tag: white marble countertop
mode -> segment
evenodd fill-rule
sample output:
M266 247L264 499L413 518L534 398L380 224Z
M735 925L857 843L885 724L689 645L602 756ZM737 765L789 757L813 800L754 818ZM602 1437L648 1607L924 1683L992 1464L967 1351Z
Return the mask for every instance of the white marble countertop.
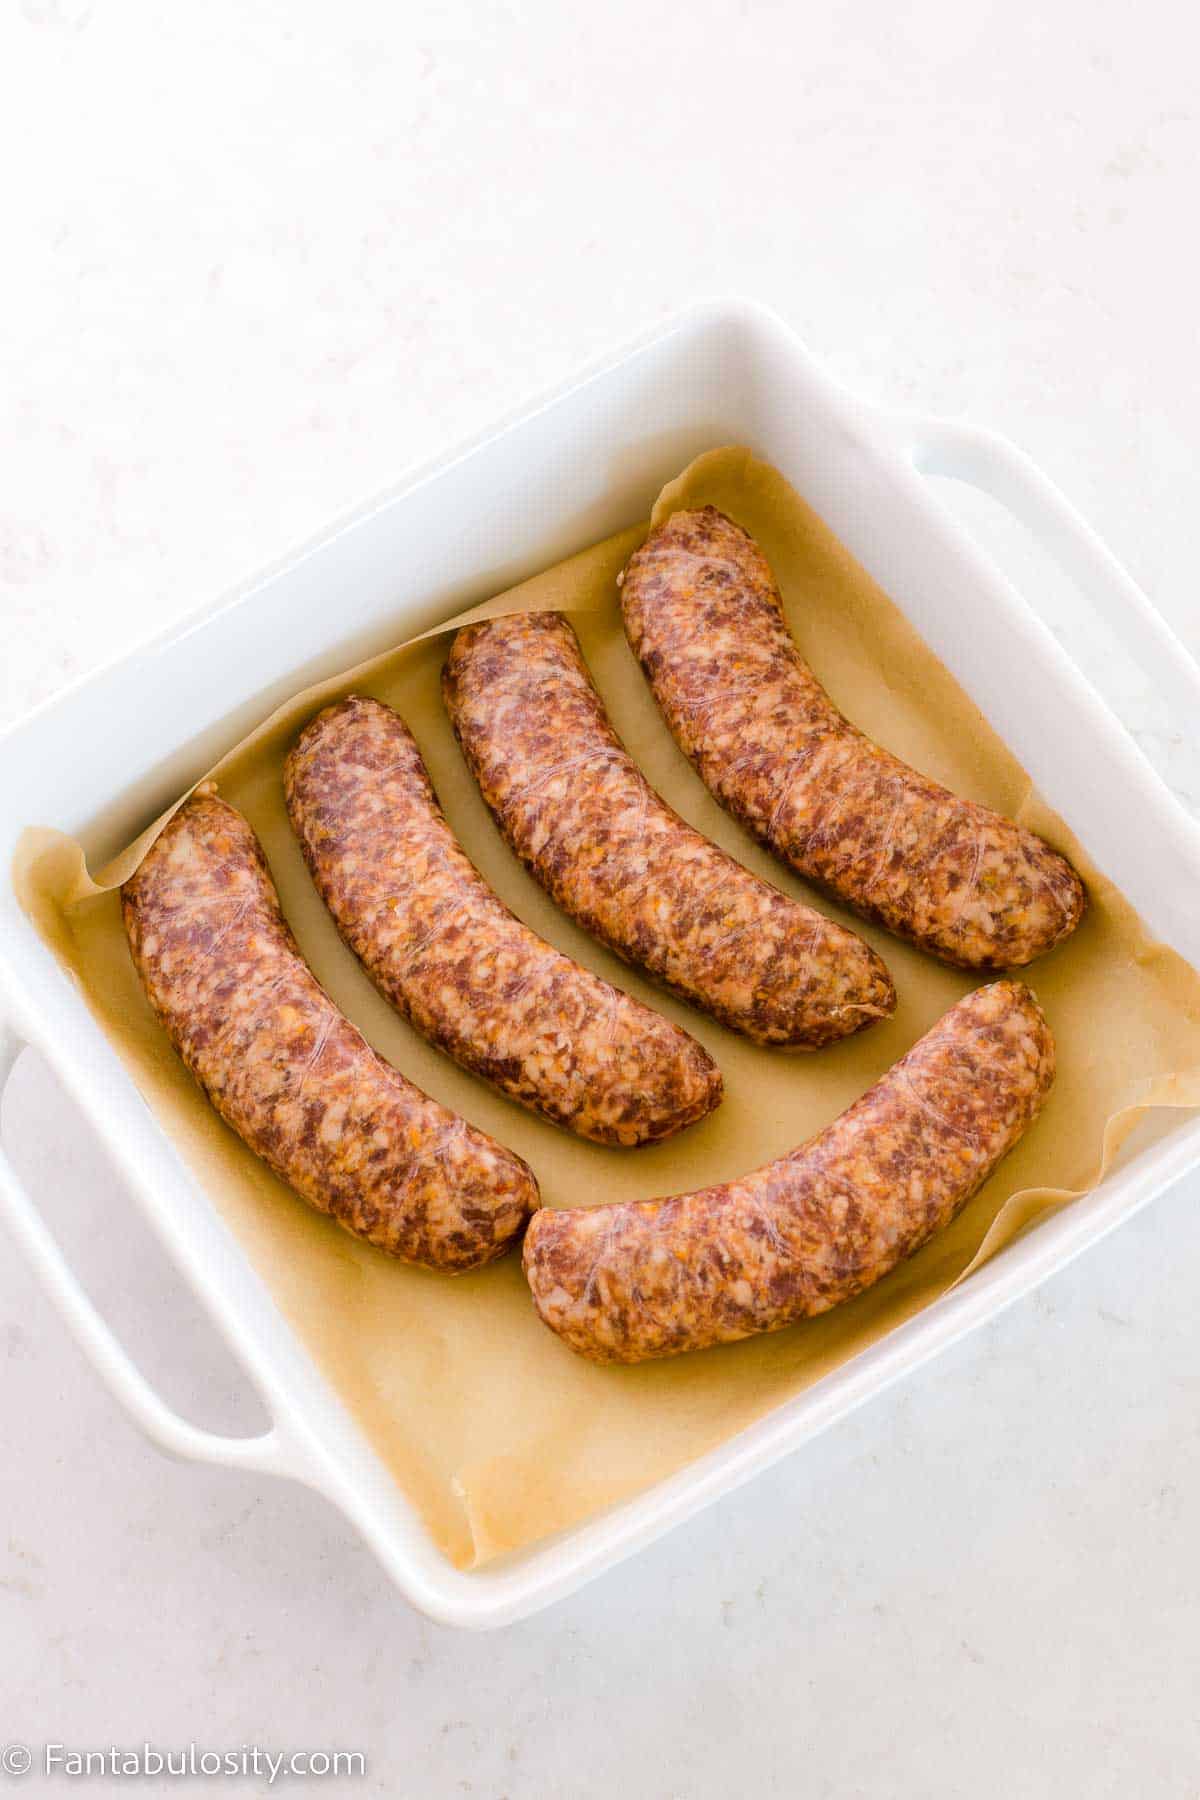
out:
M0 155L7 172L0 343L5 465L0 490L0 720L188 612L360 499L697 294L739 290L773 304L842 378L876 401L968 417L1011 434L1067 489L1198 652L1197 301L1191 246L1200 160L1199 27L1166 1L1066 0L1031 15L970 0L805 9L755 0L617 0L587 11L545 0L487 4L221 0L175 9L140 0L22 0L0 15ZM1193 1179L960 1348L660 1545L534 1621L483 1639L428 1626L400 1601L338 1514L285 1483L163 1461L120 1415L13 1254L0 1256L0 1741L356 1747L370 1773L325 1791L522 1800L724 1800L724 1796L1191 1796L1200 1791L1200 1563L1194 1524L1200 1485L1200 1180ZM239 1376L131 1214L116 1181L43 1067L24 1062L5 1097L5 1139L103 1303L169 1398L204 1423L234 1429L252 1416ZM1180 791L1192 797L1194 748L1095 631L1064 614L1060 627Z

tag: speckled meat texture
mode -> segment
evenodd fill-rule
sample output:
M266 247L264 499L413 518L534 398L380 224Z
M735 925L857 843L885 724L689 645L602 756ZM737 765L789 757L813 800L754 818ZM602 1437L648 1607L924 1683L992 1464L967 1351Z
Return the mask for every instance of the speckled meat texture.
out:
M781 859L855 910L948 963L978 971L1022 967L1068 937L1086 907L1083 886L1071 866L1041 839L986 807L957 797L866 738L836 710L792 641L769 564L751 537L714 507L673 514L632 557L621 579L625 630L673 734L716 798Z
M959 1003L862 1098L810 1142L738 1181L677 1197L589 1209L541 1210L531 1224L524 1251L525 1270L539 1315L573 1350L597 1362L634 1363L773 1331L825 1311L868 1288L947 1225L1034 1120L1054 1079L1054 1045L1044 1016L1027 987L1005 980L977 990Z
M513 1099L583 1136L605 1144L636 1146L664 1139L708 1113L722 1098L721 1073L703 1048L687 1033L550 946L511 914L468 860L444 818L415 741L398 713L373 699L353 696L316 716L286 759L285 786L288 810L313 878L343 937L386 997L434 1044Z
M809 1050L846 1036L894 1010L895 995L886 967L862 939L756 877L685 823L651 788L614 733L570 625L560 614L516 614L459 631L444 673L445 702L464 754L498 823L516 853L562 908L615 953L643 968L677 994L758 1044Z
M522 1160L429 1098L376 1055L319 986L299 953L285 920L258 840L241 814L203 788L176 813L121 892L124 921L134 962L152 1006L172 1043L221 1116L286 1183L348 1230L400 1259L454 1272L486 1264L512 1246L538 1202L535 1179Z

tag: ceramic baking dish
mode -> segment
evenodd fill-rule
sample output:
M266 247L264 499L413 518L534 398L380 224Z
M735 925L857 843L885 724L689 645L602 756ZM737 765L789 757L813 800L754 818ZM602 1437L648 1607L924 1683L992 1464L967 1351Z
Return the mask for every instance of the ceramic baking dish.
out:
M659 487L702 449L742 442L779 467L906 613L1023 763L1042 792L1162 939L1200 966L1200 832L1047 628L939 501L924 474L954 474L991 491L1055 552L1182 720L1200 708L1200 673L1155 611L1064 500L1020 453L998 438L956 425L884 415L853 399L825 374L778 319L757 305L722 301L693 308L544 402L348 519L222 606L71 688L0 739L0 848L7 863L22 827L37 821L82 837L95 867L286 695L476 602L645 514ZM103 1138L135 1197L259 1389L274 1422L265 1435L235 1440L196 1429L164 1404L98 1316L6 1159L0 1156L0 1199L13 1231L85 1352L151 1438L175 1454L298 1478L346 1512L410 1602L441 1621L482 1628L514 1620L561 1596L778 1459L1046 1277L1200 1160L1200 1118L1183 1114L1121 1163L1090 1196L1051 1217L904 1326L703 1459L618 1508L518 1555L466 1574L448 1564L276 1309L252 1268L134 1089L106 1038L4 884L0 947L1 1083L23 1043L38 1047Z

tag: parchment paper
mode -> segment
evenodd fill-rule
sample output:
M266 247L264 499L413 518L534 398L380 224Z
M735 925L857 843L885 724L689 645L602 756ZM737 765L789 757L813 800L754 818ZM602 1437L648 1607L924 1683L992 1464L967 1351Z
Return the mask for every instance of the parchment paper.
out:
M25 834L14 874L21 900L75 979L151 1107L248 1253L285 1314L455 1565L469 1568L570 1525L668 1475L798 1392L924 1306L1048 1210L1090 1188L1143 1108L1200 1105L1200 976L1171 950L1152 942L1125 899L1092 865L970 702L889 601L778 474L737 449L703 455L660 495L653 516L712 501L757 536L779 577L798 642L832 695L854 721L918 768L1028 824L1071 858L1088 883L1091 908L1077 936L1029 972L1059 1042L1059 1078L1042 1119L950 1229L868 1294L823 1318L765 1338L633 1369L595 1367L575 1357L535 1319L517 1258L456 1280L396 1265L310 1210L263 1167L207 1105L152 1018L129 959L113 886L130 873L167 815L93 879L76 842L44 829ZM215 766L220 789L260 833L289 919L317 977L378 1050L424 1089L518 1151L534 1167L547 1205L574 1205L655 1196L733 1177L785 1151L833 1119L974 983L817 900L865 934L891 967L901 1000L894 1019L832 1049L801 1057L755 1048L654 989L573 926L524 873L500 840L462 763L440 704L438 677L447 644L436 632L298 696ZM723 1068L728 1096L716 1114L671 1143L633 1152L592 1146L533 1118L451 1064L395 1016L342 945L310 882L283 810L281 760L303 722L328 700L353 689L397 705L416 735L449 818L478 866L516 913L558 946L692 1030ZM624 741L656 787L693 823L751 868L801 898L814 899L716 807L671 741L622 636L614 577L647 529L642 524L588 550L463 618L535 607L571 609L589 662Z

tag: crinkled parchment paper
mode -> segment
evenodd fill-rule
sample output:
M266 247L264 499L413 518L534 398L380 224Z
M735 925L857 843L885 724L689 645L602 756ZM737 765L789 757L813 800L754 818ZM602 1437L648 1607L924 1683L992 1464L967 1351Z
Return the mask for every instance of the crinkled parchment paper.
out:
M267 1171L213 1113L154 1022L127 955L116 892L164 820L92 879L78 843L44 829L26 834L14 873L25 907L76 980L154 1112L249 1255L282 1310L455 1565L470 1568L574 1523L670 1474L787 1399L909 1317L1044 1213L1092 1186L1142 1108L1200 1105L1200 975L1148 935L1122 895L1098 873L973 706L888 600L778 474L737 449L703 455L660 495L654 514L712 501L757 536L778 575L798 642L834 698L859 725L921 770L1031 826L1072 859L1089 885L1091 910L1076 937L1029 972L1059 1042L1059 1077L1044 1116L949 1230L857 1302L779 1334L640 1368L597 1368L573 1356L534 1317L517 1258L456 1280L394 1264L310 1210ZM447 642L436 632L298 696L222 759L212 774L261 835L289 919L318 978L379 1051L428 1092L516 1150L534 1167L547 1205L589 1204L666 1194L735 1176L799 1143L845 1108L973 983L852 918L891 966L901 999L894 1019L832 1049L802 1057L755 1048L657 991L576 929L525 874L500 840L462 763L440 704L438 677ZM415 732L448 815L474 861L518 915L561 948L681 1023L704 1042L725 1073L727 1099L715 1115L668 1144L634 1152L591 1146L532 1117L449 1063L393 1014L340 942L311 885L284 813L280 764L299 728L323 703L354 688L397 706ZM717 808L670 739L621 633L614 578L646 529L641 525L590 549L463 617L552 605L573 611L586 656L624 740L655 786L693 823L752 869L805 900L813 897Z

